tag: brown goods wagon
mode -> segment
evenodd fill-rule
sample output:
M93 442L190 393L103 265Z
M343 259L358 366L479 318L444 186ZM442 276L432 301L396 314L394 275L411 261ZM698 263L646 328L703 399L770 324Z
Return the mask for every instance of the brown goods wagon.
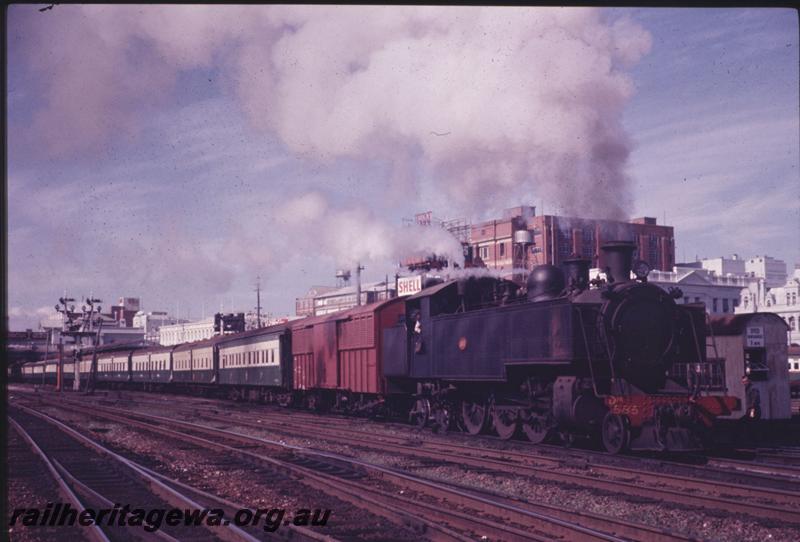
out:
M336 323L335 314L316 317L309 317L300 321L292 327L293 385L295 389L303 390L324 388L333 389L338 386L338 371L336 337Z
M305 319L293 327L293 345L295 389L312 389L317 388L346 390L356 393L382 393L385 389L381 358L382 329L395 325L405 308L402 298L395 298L377 303L358 307L330 315Z
M382 346L382 330L397 324L399 316L404 313L405 305L402 298L395 298L374 304L354 308L344 313L342 318L338 320L339 374L339 387L357 393L383 393L385 389L381 356Z

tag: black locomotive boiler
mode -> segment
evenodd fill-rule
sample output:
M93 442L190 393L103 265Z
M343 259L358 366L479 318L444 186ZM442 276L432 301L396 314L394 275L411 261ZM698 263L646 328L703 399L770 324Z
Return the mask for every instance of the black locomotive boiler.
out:
M671 294L647 282L645 263L637 262L637 279L631 279L633 243L615 242L603 246L606 279L589 279L589 260L575 259L565 262L562 268L546 265L534 268L524 288L511 281L487 276L448 281L426 289L406 300L405 320L384 330L383 361L389 392L412 395L411 420L421 424L433 423L443 428L459 422L472 435L493 428L501 438L511 438L519 429L531 441L540 442L557 435L568 442L577 437L599 437L607 450L615 454L626 449L685 450L702 448L701 438L715 417L735 407L736 398L721 396L700 396L668 379L667 374L673 363L705 363L706 326L704 306L678 305Z

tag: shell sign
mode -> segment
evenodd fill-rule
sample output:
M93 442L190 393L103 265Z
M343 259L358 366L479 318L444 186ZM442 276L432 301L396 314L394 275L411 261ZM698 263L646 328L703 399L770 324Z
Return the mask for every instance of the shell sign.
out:
M397 285L397 296L405 296L412 295L421 291L422 289L422 275L415 275L417 276L404 277L398 278Z

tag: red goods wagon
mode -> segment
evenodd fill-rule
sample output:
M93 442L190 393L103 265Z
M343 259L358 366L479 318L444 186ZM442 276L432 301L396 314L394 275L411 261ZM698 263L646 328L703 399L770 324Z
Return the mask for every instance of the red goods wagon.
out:
M335 325L334 315L306 318L296 324L292 328L293 384L295 389L304 390L325 388L330 389L336 388L338 383L338 370Z
M293 328L294 384L296 389L335 389L357 393L377 394L385 392L381 355L382 330L386 327L396 325L400 316L404 313L403 298L395 298L377 303L354 308L327 316L308 318L296 324Z
M337 323L339 355L339 388L358 393L368 393L375 394L385 392L385 382L381 357L383 329L396 325L405 308L402 298L395 298L383 302L354 308L344 313Z

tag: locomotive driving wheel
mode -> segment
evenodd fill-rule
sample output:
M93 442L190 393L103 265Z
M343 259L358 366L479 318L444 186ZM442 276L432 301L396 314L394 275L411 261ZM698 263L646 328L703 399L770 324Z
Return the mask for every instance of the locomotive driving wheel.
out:
M422 430L427 424L431 414L431 405L428 399L421 398L416 400L412 408L409 413L409 422Z
M495 406L492 410L492 418L494 427L499 437L503 440L507 440L513 437L516 432L518 424L518 413L516 408L510 407Z
M617 454L626 450L630 442L630 430L629 423L626 417L608 412L603 419L602 428L602 439L605 449L612 454Z
M467 432L472 435L478 435L485 429L488 421L488 409L486 403L465 401L462 404L462 418L464 426Z
M551 433L552 425L546 416L542 416L535 414L531 414L527 419L522 422L522 431L530 442L537 444L544 442Z

